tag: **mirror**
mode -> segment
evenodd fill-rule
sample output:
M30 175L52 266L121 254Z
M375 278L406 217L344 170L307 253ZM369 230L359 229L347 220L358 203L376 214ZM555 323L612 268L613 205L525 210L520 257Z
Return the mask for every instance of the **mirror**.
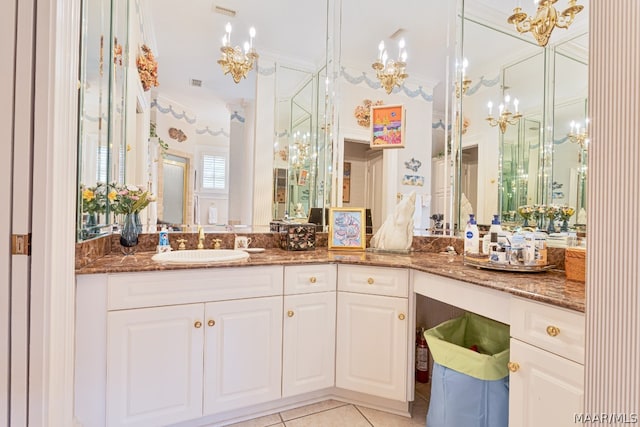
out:
M587 95L587 13L581 12L569 30L552 35L551 42L544 48L539 47L529 34L519 35L506 21L509 9L499 10L478 0L464 0L462 49L459 55L459 63L468 63L464 79L458 69L456 77L460 86L465 78L471 80L460 102L462 117L459 122L459 154L453 153L458 165L456 192L460 205L456 220L463 225L468 218L462 214L465 205L477 214L478 224L489 224L493 213L500 213L506 225L519 226L524 219L516 213L519 206L540 204L568 205L585 212L586 151L568 137L571 120L585 128ZM493 103L492 117L498 117L497 106L504 103L507 94L510 98L509 110L514 113L513 99L518 98L520 118L507 125L504 132L488 123L488 101ZM477 179L465 178L469 171L474 172L472 152L477 147ZM586 212L579 220L577 214L570 220L573 225L585 220Z
M381 99L385 104L400 103L407 107L407 147L401 150L383 149L378 181L383 187L369 190L376 198L373 216L382 219L391 212L398 198L414 189L421 197L415 225L422 230L430 226L432 127L434 111L448 123L445 101L448 90L447 63L452 60L452 22L457 6L448 1L428 6L405 0L396 5L399 10L412 11L401 18L373 5L364 9L356 4L334 0L313 3L302 8L291 0L284 0L277 6L241 0L233 0L221 10L204 4L177 7L168 0L130 0L127 12L130 34L117 37L123 42L124 95L120 118L110 117L108 122L123 128L124 142L107 161L109 169L117 168L106 181L144 185L158 195L158 203L152 203L142 213L143 223L167 222L161 202L166 199L163 157L169 155L191 155L186 174L187 192L182 199L183 223L192 224L199 222L214 229L223 224L265 225L288 210L292 217L297 209L303 217L311 206L339 206L357 198L358 180L363 180L366 168L352 162L350 196L345 198L345 140L368 146L369 129L358 125L353 110L366 99ZM257 67L236 85L216 64L220 55L218 47L227 21L232 22L232 45L248 39L250 25L256 28L255 48L260 56ZM400 35L407 39L409 77L403 87L387 95L380 86L371 65L376 58L378 43L382 38L394 50ZM308 174L291 170L291 152L284 168L277 164L276 143L295 147L294 134L304 136L310 134ZM142 54L142 46L148 46L157 61L159 86L142 87L135 62ZM271 19L273 9L287 10L286 29L281 25L283 18ZM288 83L288 70L307 76ZM108 226L117 219L105 213L104 223ZM282 113L290 119L286 127L280 127ZM290 132L285 142L279 135L285 128ZM370 33L371 23L376 22L377 30ZM426 26L425 17L434 17Z
M128 47L128 21L127 0L99 0L97 1L83 1L81 47L79 106L80 116L78 132L78 184L77 239L81 240L105 234L109 220L109 204L107 200L107 183L125 179L126 156L125 133L126 122L125 111L125 98L127 70L122 58Z

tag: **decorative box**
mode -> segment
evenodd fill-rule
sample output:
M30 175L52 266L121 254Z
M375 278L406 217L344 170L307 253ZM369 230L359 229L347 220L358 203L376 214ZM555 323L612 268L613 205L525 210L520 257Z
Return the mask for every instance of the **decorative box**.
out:
M309 223L286 223L282 222L278 224L279 232L279 240L280 248L285 250L294 251L315 250L315 245L316 225Z
M586 258L586 250L583 248L576 248L572 247L565 250L565 272L567 279L576 281L585 282Z

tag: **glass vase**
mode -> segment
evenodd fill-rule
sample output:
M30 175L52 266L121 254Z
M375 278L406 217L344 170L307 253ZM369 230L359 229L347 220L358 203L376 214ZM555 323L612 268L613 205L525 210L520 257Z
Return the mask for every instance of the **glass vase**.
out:
M569 230L568 220L564 218L561 227L561 232L568 232Z
M136 229L138 234L142 233L142 224L139 213L140 212L136 212L132 215L134 215L134 220L136 225Z
M138 228L136 224L135 217L135 213L129 213L124 215L124 221L121 229L120 242L122 249L123 254L127 255L131 255L135 253L138 242L138 237L139 233Z
M554 219L549 219L548 225L547 228L547 233L550 234L555 233L555 226Z

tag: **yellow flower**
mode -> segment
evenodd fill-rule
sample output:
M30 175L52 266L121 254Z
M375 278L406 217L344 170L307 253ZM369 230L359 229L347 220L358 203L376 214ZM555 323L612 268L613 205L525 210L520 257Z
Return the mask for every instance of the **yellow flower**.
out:
M107 196L110 202L114 202L117 196L117 192L115 190L111 190L108 194Z
M87 201L91 201L91 200L95 199L95 194L93 190L89 189L85 189L82 194L83 199Z

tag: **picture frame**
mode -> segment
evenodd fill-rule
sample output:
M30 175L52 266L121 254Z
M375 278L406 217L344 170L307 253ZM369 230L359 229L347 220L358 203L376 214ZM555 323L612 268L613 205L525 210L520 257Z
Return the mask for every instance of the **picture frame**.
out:
M300 186L304 186L307 184L308 176L309 171L305 169L301 169L298 176L298 180L297 185Z
M387 105L371 106L370 148L404 148L405 144L405 107L401 104Z
M329 222L328 245L328 250L365 250L366 246L365 231L366 231L365 212L365 208L350 208L341 207L339 208L330 208L329 213Z
M351 162L343 162L343 192L342 199L343 203L350 203L350 190L351 166Z

